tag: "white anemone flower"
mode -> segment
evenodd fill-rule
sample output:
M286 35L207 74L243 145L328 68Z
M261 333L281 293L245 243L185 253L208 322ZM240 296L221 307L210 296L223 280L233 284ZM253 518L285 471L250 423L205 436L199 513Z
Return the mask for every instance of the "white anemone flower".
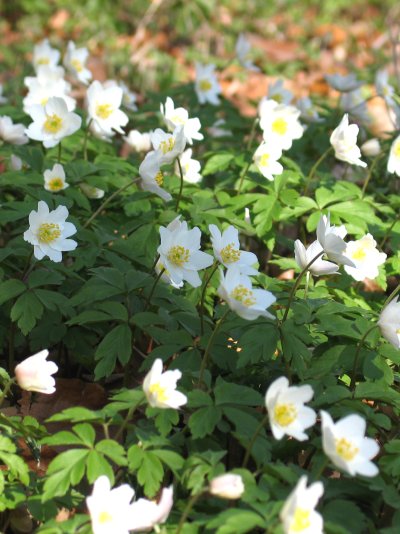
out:
M154 529L158 533L157 525L163 524L167 519L172 508L173 504L173 486L162 489L160 500L158 503L142 498L139 499L132 504L131 509L130 532L147 532Z
M63 166L60 164L56 163L51 170L49 169L44 172L44 188L48 191L55 193L65 189L70 186L65 179L65 172Z
M62 98L52 97L44 107L40 106L31 106L29 113L33 121L26 130L26 133L29 138L43 142L44 147L49 148L58 145L62 139L75 133L81 126L81 117L75 113L69 111L65 102Z
M114 130L122 134L124 133L123 128L129 121L128 117L120 108L123 96L123 90L119 87L114 86L110 87L105 87L98 81L92 82L87 91L88 115L88 121L92 121L104 134L108 136L112 135Z
M142 133L137 130L131 130L128 134L124 139L127 144L137 152L147 152L151 150L151 136L152 132L148 132Z
M177 157L181 155L185 148L186 140L183 126L177 126L172 133L167 133L158 128L151 135L151 142L155 151L157 151L161 164L166 163L170 163L176 159Z
M361 148L361 152L366 156L370 157L374 157L380 154L381 152L381 146L379 140L376 138L371 138L363 143L360 148Z
M44 39L39 43L35 45L33 52L33 65L36 72L40 66L45 65L52 67L56 67L60 59L60 52L56 49L52 48L49 43L48 39Z
M162 409L169 408L176 409L187 403L187 396L176 390L177 385L177 381L181 378L182 374L180 370L174 370L163 372L163 364L162 360L158 358L154 362L150 370L146 376L143 383L143 389L146 396L147 400L151 407L162 408Z
M397 296L387 304L382 310L377 324L378 324L382 334L386 340L390 342L395 348L400 349L400 302L398 302L398 296Z
M334 423L329 413L321 410L322 437L323 450L333 463L339 468L353 476L358 474L369 477L376 476L379 471L376 465L370 461L373 458L379 453L379 444L373 439L365 436L366 426L366 422L364 418L357 414L351 414Z
M233 135L232 131L227 128L227 124L225 120L223 119L219 119L213 123L213 125L207 128L207 131L212 138L229 137L233 136Z
M304 97L297 100L296 105L299 110L300 110L301 114L301 118L305 121L311 123L318 123L324 121L319 115L317 110L310 98Z
M67 46L67 50L63 62L65 67L71 72L74 77L84 84L87 85L92 78L92 74L90 70L86 67L86 62L88 58L89 54L87 47L76 48L74 41L69 41Z
M123 81L118 81L111 79L104 81L103 86L104 88L117 87L121 88L123 92L122 101L122 106L132 111L137 111L136 100L137 102L137 97L135 93L133 93Z
M179 158L179 160L181 167L184 181L190 183L195 184L201 181L202 177L200 173L201 167L199 160L192 159L192 150L191 148L184 151ZM175 172L179 177L179 173L180 173L178 164L176 161L175 168Z
M248 320L254 320L261 316L268 318L275 319L275 317L266 310L270 306L276 301L276 297L267 290L253 288L251 280L249 277L240 273L240 269L236 264L227 269L225 277L221 269L220 277L220 285L217 291L218 295L228 304L229 308L242 318Z
M161 274L161 280L175 288L178 289L182 288L184 286L184 282L182 281L179 283L175 283L173 279L171 277L169 272L165 267L160 260L158 260L155 267L155 271L157 274Z
M173 132L177 126L183 126L184 134L187 142L191 145L193 144L193 140L201 140L205 138L200 132L201 124L199 118L190 118L187 110L182 107L175 108L173 100L169 97L167 97L165 105L161 103L160 108L161 114L163 115L164 121L169 131Z
M54 211L49 211L48 205L43 201L39 201L37 211L32 210L29 216L29 228L24 234L24 240L34 245L34 255L36 259L40 260L47 256L54 262L61 262L62 258L62 252L75 250L77 246L77 242L68 238L76 233L76 227L71 223L66 221L69 214L68 209L64 206L58 206Z
M164 176L161 167L160 157L156 151L150 151L139 166L139 172L141 179L141 186L143 190L152 192L167 202L171 200L172 198L171 194L164 190L162 187L164 180Z
M315 241L306 249L300 240L295 240L295 260L301 269L305 269L310 262L319 254L324 250L317 240ZM323 260L321 257L314 261L308 269L311 274L315 276L320 276L334 274L339 270L339 266L331 262Z
M390 151L387 167L388 172L400 176L400 136L396 137L391 146Z
M360 160L361 152L357 144L357 136L360 128L355 124L349 125L348 114L345 114L342 119L339 125L332 133L330 139L330 143L334 149L336 158L347 163L364 167L368 167L366 163Z
M339 227L331 226L330 221L330 216L328 213L328 216L322 215L317 226L317 239L328 258L339 264L347 265L351 267L355 266L351 260L345 256L346 244L343 239L347 233L345 226L343 225Z
M245 491L245 486L242 477L239 475L231 473L225 473L225 474L218 476L214 478L210 481L209 490L210 494L221 498L233 500L239 499Z
M106 132L99 126L98 122L92 120L89 124L89 129L93 136L99 139L108 143L112 143L112 139L116 134L117 133L113 130Z
M110 481L107 476L102 475L94 483L92 494L86 498L86 503L90 515L93 534L123 534L129 534L135 520L135 516L133 506L131 502L134 496L134 491L128 484L124 484L116 488L111 489Z
M8 143L15 145L21 145L25 144L29 142L29 140L25 133L25 125L21 124L14 124L11 118L7 116L0 116L0 139Z
M307 476L302 476L295 487L286 500L280 514L280 518L282 523L284 534L323 534L323 518L315 509L319 500L324 492L324 488L322 482L314 482L307 488Z
M240 273L246 275L258 275L258 270L252 266L258 264L258 258L254 253L242 250L240 250L240 246L238 234L238 230L231 225L222 233L216 225L210 223L209 228L211 236L211 240L215 257L221 264L228 268L229 268L235 265L240 269Z
M271 84L268 89L267 99L271 99L275 101L280 104L286 104L286 105L290 104L293 99L293 93L290 91L284 88L284 79L278 79L275 83Z
M312 399L314 392L310 385L294 386L289 386L289 380L285 377L280 377L271 384L266 392L265 401L272 433L276 439L281 440L285 434L301 441L308 440L308 435L303 431L316 423L316 412L312 409L303 405Z
M157 250L160 255L160 260L165 267L174 283L179 285L184 280L194 287L201 286L201 280L198 271L209 267L213 262L212 256L199 250L200 248L201 230L197 227L189 230L186 221L181 222L177 216L167 227L160 227L160 231L161 243Z
M259 108L260 116L260 126L263 131L263 137L265 142L280 146L282 150L287 150L291 148L293 140L301 138L303 134L303 128L299 121L300 112L296 107L283 104L279 104L274 100L268 100Z
M283 166L278 161L282 155L282 150L279 144L276 140L272 140L268 143L264 142L260 144L253 156L254 163L262 175L269 180L273 181L275 176L283 173Z
M251 45L249 41L242 32L238 37L235 46L235 50L237 58L240 64L245 68L251 71L256 72L260 72L260 69L251 61L249 57L251 49Z
M58 371L58 367L53 361L46 361L49 354L48 350L43 350L38 353L24 360L15 367L15 375L18 386L23 390L37 392L45 394L51 394L55 392L55 379L51 376Z
M388 106L392 107L395 103L394 94L395 96L395 90L393 86L389 84L389 75L387 70L381 70L377 72L375 79L375 83L377 94L383 98L386 102Z
M54 97L63 98L67 105L69 111L73 111L76 107L76 100L70 96L71 86L64 78L65 70L61 67L51 68L47 66L41 66L38 70L36 77L24 77L24 83L29 90L23 101L24 113L30 114L30 109L36 105L45 106L50 98Z
M364 82L356 79L356 74L352 73L348 75L332 74L334 75L325 75L326 80L330 86L338 91L343 92L348 92L356 90L364 84Z
M344 255L346 256L354 263L355 267L345 266L345 271L357 281L362 281L366 278L373 280L379 275L379 266L385 263L387 255L378 251L376 247L377 244L372 235L368 233L360 239L356 241L348 241Z
M220 102L219 97L221 90L220 86L215 73L215 65L211 64L205 65L196 62L196 71L195 90L200 104L204 104L207 102L213 105L219 105Z

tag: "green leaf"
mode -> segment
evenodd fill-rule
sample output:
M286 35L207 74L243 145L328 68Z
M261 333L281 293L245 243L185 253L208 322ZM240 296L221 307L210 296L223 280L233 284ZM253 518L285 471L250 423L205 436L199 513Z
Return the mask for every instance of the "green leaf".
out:
M236 405L259 406L263 405L264 400L261 394L249 387L233 383L225 382L222 378L218 378L214 391L215 397L215 402L216 406L235 404Z
M86 462L87 476L89 483L93 483L98 477L102 475L106 475L109 479L112 486L114 483L114 475L113 470L111 466L101 453L96 450L91 450L88 455Z
M26 290L26 285L21 281L17 279L11 279L4 282L0 283L0 305L9 300L16 297L22 293Z
M220 154L215 154L209 158L207 162L202 171L203 176L207 176L207 175L222 171L228 168L230 162L234 159L234 155L230 153L218 153Z
M111 374L114 368L117 358L123 366L128 363L131 355L132 335L130 327L126 324L122 324L117 326L107 334L98 347L95 354L95 359L100 361L95 370L95 376L96 380L103 377Z
M116 464L119 466L123 466L127 465L126 453L124 447L114 440L110 439L104 439L97 443L95 447L96 450L109 458Z
M78 484L84 476L86 461L88 455L90 451L86 449L72 449L60 454L49 464L43 490L42 500L45 501L52 499L55 497L65 495L71 486Z
M69 326L78 324L79 325L106 321L110 322L110 316L103 312L95 310L86 310L75 316L65 323Z
M262 517L254 512L248 510L232 509L224 511L211 521L207 523L207 527L217 534L243 534L252 531L258 527L265 527L265 523Z
M153 497L157 492L160 487L162 479L163 479L164 471L162 464L158 456L151 451L145 451L136 445L133 445L128 451L128 461L130 470L136 472L139 483L143 486L145 494L149 497Z
M11 317L12 321L17 323L23 334L26 335L33 329L37 321L43 315L43 306L40 301L34 293L30 291L28 291L20 295L11 310Z
M210 407L205 407L198 410L190 416L188 423L191 432L194 439L202 438L208 435L212 434L215 427L220 420L222 415L222 409L212 406L208 406Z

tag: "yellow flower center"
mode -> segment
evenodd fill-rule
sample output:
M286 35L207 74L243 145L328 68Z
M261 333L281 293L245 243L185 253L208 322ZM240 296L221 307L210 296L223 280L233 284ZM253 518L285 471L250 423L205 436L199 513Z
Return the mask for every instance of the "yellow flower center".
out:
M63 189L64 183L61 177L55 177L50 180L47 185L48 185L48 188L52 191L58 191L62 189Z
M292 404L277 404L274 409L274 419L280 426L285 427L289 425L296 419L297 415L297 411L296 407Z
M242 285L237 285L233 290L230 295L231 297L240 302L247 307L249 307L255 304L256 303L256 299L254 298L252 290L251 290L247 288Z
M98 516L98 523L102 525L103 525L112 521L113 517L112 516L109 512L105 511L102 511Z
M163 141L160 143L160 147L163 153L164 154L165 154L173 150L175 143L175 141L173 137L172 136L168 138L168 140Z
M230 243L221 250L220 253L223 262L228 264L237 262L239 260L241 252L237 249L235 248L233 243Z
M270 155L266 153L262 155L260 159L260 166L264 167L269 165Z
M394 154L396 157L400 157L400 142L397 142L394 147L394 151L393 149Z
M72 67L78 72L80 72L84 69L83 68L82 62L77 59L72 59L71 62Z
M38 59L37 62L38 65L48 65L49 63L49 58L47 57L42 57Z
M59 225L55 223L42 223L39 228L38 233L38 238L40 242L48 244L55 240L61 236L61 231Z
M287 131L288 127L287 121L284 118L280 117L275 120L272 124L272 131L280 135L285 135Z
M335 441L336 449L337 454L342 458L347 461L352 461L359 451L360 450L349 441L344 438L340 438Z
M163 185L164 179L163 173L160 171L156 174L155 179L156 183L161 187Z
M296 508L291 526L290 527L290 531L296 532L300 532L307 529L311 526L310 515L310 511L299 508Z
M60 131L63 122L62 118L55 114L52 115L47 117L46 121L44 123L43 127L46 132L54 134Z
M44 97L40 102L41 105L44 106L46 105L48 101L48 97Z
M212 85L209 80L205 79L204 79L199 82L199 86L200 90L206 92L210 90L212 86Z
M112 104L98 104L96 107L96 115L102 119L106 119L113 113L113 109L111 105Z
M283 98L282 94L278 93L274 95L270 98L272 99L278 103L282 103L283 99Z
M171 120L173 123L178 124L184 125L185 124L185 120L179 115L174 115Z
M166 402L168 400L168 396L166 393L166 389L168 388L163 387L158 383L154 383L156 384L152 384L149 388L149 392L153 395L156 395L158 401L162 402Z
M363 260L366 258L367 254L364 248L360 247L359 247L352 253L351 258L357 260Z
M189 250L184 248L183 246L176 245L172 247L171 248L167 255L168 260L173 264L177 266L182 267L185 263L189 261L190 254Z

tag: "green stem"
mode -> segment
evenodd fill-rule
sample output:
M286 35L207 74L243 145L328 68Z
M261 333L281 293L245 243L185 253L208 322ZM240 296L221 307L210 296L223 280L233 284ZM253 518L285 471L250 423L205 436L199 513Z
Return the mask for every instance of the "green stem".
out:
M58 145L58 163L61 163L61 157L62 149L62 145L61 140Z
M382 155L378 155L373 161L369 169L369 171L365 181L364 182L362 189L362 198L364 198L366 191L367 188L370 181L371 180L373 171L377 163L381 158L382 160L383 155L381 154Z
M330 146L320 157L316 162L311 169L306 182L305 187L303 191L303 196L305 196L308 192L309 187L315 174L317 170L320 165L325 159L333 150L333 146Z
M250 150L256 134L256 127L259 121L259 120L258 116L253 122L249 138L246 149ZM240 179L237 194L238 195L240 194L244 179L246 176L251 165L253 160L251 159L249 163L244 167L240 175Z
M177 160L180 176L180 186L179 193L177 199L175 210L177 213L178 211L178 210L180 202L182 195L184 179L183 178L183 173L179 157L178 156Z
M246 467L250 458L251 453L255 442L259 434L264 427L268 421L268 414L266 414L261 421L257 427L246 449L246 450L242 465L242 469Z
M320 479L329 463L329 458L325 458L325 459L324 463L323 461L320 467L314 475L313 478L314 481L316 481Z
M399 221L400 215L400 213L394 220L393 222L386 232L380 244L379 243L379 248L383 249L383 247L388 239L392 230L397 222Z
M356 376L359 359L361 349L369 333L379 326L378 324L374 324L366 331L358 343L353 365L351 381L350 386L350 390L353 391L353 399L354 397L354 393L356 381Z
M149 295L146 300L145 305L144 311L145 311L150 303L152 297L154 293L156 287L159 281L166 270L165 268L162 268L158 274L153 284Z
M206 492L203 491L199 493L192 496L189 500L181 516L176 532L176 534L180 534L185 523L193 507L197 502L201 496Z
M0 394L0 406L2 405L4 401L11 389L14 383L15 384L16 383L16 379L15 378L9 380L4 387L3 391Z
M93 221L103 210L111 201L121 193L140 180L139 179L139 178L129 182L129 183L120 188L107 198L100 206L85 223L82 228L87 228Z
M87 146L89 131L90 126L92 122L92 119L90 119L88 123L86 128L85 133L83 144L83 151L84 159L86 160L88 159L87 150Z
M137 406L137 405L130 407L124 420L121 426L118 430L116 434L113 439L116 441L120 438L127 427L134 413Z
M21 280L24 281L26 278L28 273L29 273L31 266L31 261L34 253L33 249L27 259L24 269L24 270L21 276Z
M296 280L289 297L288 304L286 308L285 313L281 322L282 323L286 321L290 308L296 292L304 275L309 269L310 266L319 258L324 254L324 251L321 251L318 255L313 258L304 268L300 273Z
M218 268L219 264L218 262L215 262L213 266L206 277L203 285L200 302L200 311L199 316L200 314L201 335L205 334L204 333L204 303L206 291L207 287L210 282L212 277Z
M384 303L381 313L382 313L383 309L392 301L399 292L400 290L400 283L392 292L387 298Z
M256 133L256 127L259 122L259 118L257 116L253 122L249 138L246 148L248 150L250 150L251 147Z
M216 336L219 331L222 324L230 311L228 305L225 312L217 324L208 341L202 361L199 374L198 387L203 383L203 376L207 366L209 357L210 350L212 346Z
M237 195L239 195L240 194L244 179L247 174L250 167L252 163L252 160L245 166L240 175L240 179L238 188Z

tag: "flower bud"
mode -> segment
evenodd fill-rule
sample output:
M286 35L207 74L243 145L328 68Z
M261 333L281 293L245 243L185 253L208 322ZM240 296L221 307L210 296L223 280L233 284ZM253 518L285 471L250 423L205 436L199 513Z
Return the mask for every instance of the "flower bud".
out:
M55 380L51 375L58 371L58 366L53 362L45 360L49 354L48 350L44 350L34 355L29 357L15 367L15 376L18 384L21 389L38 392L40 393L51 394L55 392Z
M374 138L372 138L365 142L361 145L361 151L365 156L372 157L377 156L381 151L381 147L378 139Z
M223 498L228 499L236 499L240 498L243 493L245 489L241 475L231 474L228 473L217 477L211 480L209 488L209 492L213 495Z

